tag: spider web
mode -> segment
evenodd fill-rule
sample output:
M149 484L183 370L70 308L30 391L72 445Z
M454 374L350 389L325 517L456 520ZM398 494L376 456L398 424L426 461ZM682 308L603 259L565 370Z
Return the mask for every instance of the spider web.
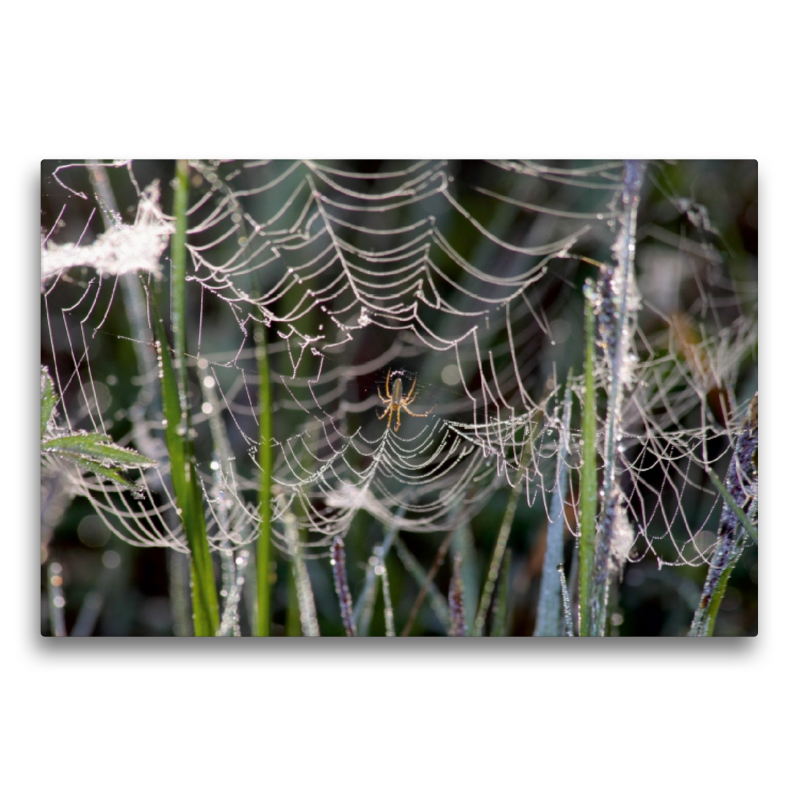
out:
M364 512L385 526L421 533L442 532L472 518L499 489L522 479L527 505L542 503L548 516L564 437L569 485L562 506L575 506L581 462L580 418L576 411L567 430L562 420L566 384L583 406L582 360L582 282L611 260L621 212L622 162L541 165L526 161L339 164L318 162L193 162L188 240L189 344L191 425L205 497L211 547L229 553L250 544L258 533L258 376L252 332L257 325L267 329L272 377L274 492L272 515L274 540L288 553L296 535L308 556L328 554L333 536L346 536L357 513ZM707 210L674 194L665 171L651 164L655 193L683 227L678 235L653 220L641 225L636 275L642 286L640 310L631 328L620 445L620 486L631 537L617 557L622 562L654 555L661 564L700 564L709 560L720 500L704 473L723 472L749 395L741 392L757 347L756 284L729 273L724 246ZM50 184L66 198L56 223L43 233L43 345L49 352L66 428L125 433L119 438L158 462L140 475L141 491L135 494L77 471L67 472L70 491L86 496L109 526L129 543L188 551L170 485L157 383L161 357L152 344L151 315L172 222L161 208L154 163L113 163L114 194L129 201L125 215L115 211L113 196L84 188L86 164L54 167ZM119 353L138 364L132 402L120 402ZM386 420L392 386L398 378L409 404ZM576 513L564 516L569 530L577 536ZM597 380L607 382L607 368L598 362Z

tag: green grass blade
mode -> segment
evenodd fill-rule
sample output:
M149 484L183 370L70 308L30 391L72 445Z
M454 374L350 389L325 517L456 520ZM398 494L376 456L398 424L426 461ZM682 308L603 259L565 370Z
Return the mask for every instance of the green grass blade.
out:
M534 636L559 636L561 629L562 600L558 568L564 559L564 513L566 500L568 468L567 463L572 396L570 384L571 373L569 374L565 391L564 408L554 488L550 510L550 520L547 531L546 546Z
M596 396L594 378L594 351L595 329L592 296L594 292L593 282L587 281L585 289L585 315L586 337L584 373L585 391L581 434L583 439L583 462L581 474L580 499L581 516L580 523L579 566L579 613L580 636L588 636L590 629L590 605L591 579L594 563L594 547L597 511L596 412Z
M531 421L530 426L521 458L520 465L508 498L504 516L500 527L484 585L472 632L472 636L482 636L494 589L498 578L509 537L525 474L533 452L533 443L538 424Z
M493 637L504 637L510 635L509 616L510 577L511 569L511 552L507 549L504 556L503 565L499 580L499 586L497 598L493 614L493 618L490 635Z
M349 588L346 573L346 567L344 543L340 535L336 535L333 539L331 551L331 564L333 568L335 590L339 600L340 610L345 632L348 637L355 637L357 634L351 594Z
M472 635L477 636L483 635L483 631L490 607L492 595L498 578L509 537L523 481L517 480L512 488L509 495L503 519L499 530L492 557L484 584L478 609L473 628Z
M739 506L731 494L713 470L708 469L707 474L718 490L727 504L736 516L741 524L757 545L758 542L758 535L757 530L745 513Z
M315 637L320 635L319 625L310 578L303 556L299 536L296 517L292 511L287 509L283 517L292 566L293 587L296 596L302 634L307 637ZM287 624L287 634L293 625Z
M757 528L751 523L757 514L757 464L758 442L758 394L751 402L748 414L734 442L732 457L724 484L711 469L706 472L719 491L724 500L717 537L717 542L689 632L689 636L712 636L717 613L730 575L744 548L745 530L757 544ZM749 514L743 508L748 506Z
M296 572L293 559L289 566L286 583L287 589L286 618L284 634L287 637L292 637L294 638L303 636L303 629L300 610L300 601L297 582L295 576Z
M378 570L383 569L383 576L386 576L386 558L394 544L394 542L405 514L405 509L400 508L391 525L386 526L384 539L381 544L374 547L366 573L363 587L354 606L354 616L356 621L358 636L368 636L372 619L377 592Z
M175 550L170 550L168 556L169 560L168 573L169 571L170 600L173 617L173 633L179 637L188 637L192 635L190 586L190 559L185 553Z
M203 399L210 409L208 423L212 441L212 455L218 466L213 471L213 502L217 506L215 517L222 540L219 550L222 586L220 594L224 599L219 636L241 636L239 603L244 593L242 587L248 573L249 549L241 549L237 558L234 554L233 543L236 538L231 536L230 521L227 504L223 499L229 490L237 494L237 479L233 452L221 411L221 405L217 394L215 377L211 373L207 361L201 359L198 369Z
M463 585L463 602L467 636L471 636L474 625L480 591L480 573L474 540L469 522L461 522L456 528L452 548L454 552L461 555L461 574Z
M562 600L564 616L564 630L567 637L574 637L574 631L569 589L568 588L563 565L558 565L558 573L560 584Z
M255 633L259 636L269 636L271 619L271 572L272 550L271 530L272 470L272 429L270 375L266 331L264 326L257 323L254 334L255 338L259 377L259 410L260 432L259 461L260 468L259 503L261 516L260 525L260 533L257 545L257 600L258 608L256 629Z
M463 583L461 573L461 564L462 558L460 553L455 552L453 559L452 575L448 593L448 602L450 613L450 622L449 635L456 637L465 637L467 632L464 612L463 591Z
M165 329L157 309L152 310L158 339L157 345L163 400L163 409L167 421L166 436L173 486L183 526L187 535L191 556L190 568L195 636L214 636L219 628L219 610L211 556L207 537L201 490L195 468L194 455L189 433L188 382L186 363L185 294L185 279L188 190L188 162L179 159L176 168L176 183L174 207L175 231L171 243L172 268L171 275L171 322L175 345L175 369L171 357Z
M745 536L744 529L737 525L735 530L730 532L731 539L721 531L709 568L698 605L695 611L688 636L697 637L709 637L713 635L716 619L721 602L727 588L728 580L744 549L743 544Z
M741 554L741 546L733 560L722 572L711 595L708 605L704 608L698 607L695 614L689 636L698 636L709 637L713 636L717 616L721 602L725 594L729 578Z
M186 355L187 347L186 320L186 253L188 220L187 219L189 184L189 167L186 159L179 159L176 164L174 205L173 210L175 218L175 232L171 238L171 323L174 342L178 392L182 412L188 415L188 379Z
M195 628L195 636L214 636L219 628L219 612L211 556L207 538L201 491L194 463L194 455L186 423L186 416L182 413L177 381L170 357L164 326L158 315L154 313L163 397L163 408L167 423L165 435L169 454L171 474L177 503L183 526L188 539L191 556L192 597Z
M395 544L395 551L406 569L410 572L420 589L424 587L434 613L441 624L445 632L450 629L450 614L447 602L441 592L432 581L428 581L426 571L415 557L408 549L403 541L397 536Z
M396 636L394 620L394 615L389 584L388 572L385 561L380 561L380 574L384 607L385 632L387 637L392 637Z
M378 586L378 576L375 567L370 566L366 574L365 582L354 608L354 614L356 621L358 636L368 636L372 621L377 594ZM376 558L375 551L379 548L376 546L373 550L373 558Z

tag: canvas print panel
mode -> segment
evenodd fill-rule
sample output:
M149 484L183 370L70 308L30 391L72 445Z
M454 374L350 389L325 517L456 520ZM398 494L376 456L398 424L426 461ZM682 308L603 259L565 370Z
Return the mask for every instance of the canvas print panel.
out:
M64 636L748 636L757 634L758 448L757 339L757 165L755 161L193 161L42 162L41 308L42 635Z

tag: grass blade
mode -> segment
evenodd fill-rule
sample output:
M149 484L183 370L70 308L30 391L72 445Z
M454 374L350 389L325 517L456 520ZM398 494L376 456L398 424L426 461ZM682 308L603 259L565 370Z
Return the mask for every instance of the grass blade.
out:
M233 573L228 592L225 601L222 619L219 631L219 636L241 636L238 607L242 595L249 556L249 550L242 550L240 554L231 565Z
M579 624L581 636L588 636L590 629L590 610L591 578L593 570L597 507L596 405L596 395L594 379L594 342L595 338L594 307L594 284L588 280L585 287L585 313L586 341L584 371L585 390L581 431L583 442L583 461L581 473L580 496L579 587Z
M568 468L566 462L569 445L569 427L572 398L570 383L571 377L570 373L565 391L564 410L554 490L550 510L550 521L547 532L545 559L543 567L535 631L534 636L558 636L560 632L560 620L562 605L559 575L558 569L564 558L564 510L566 499Z
M188 220L187 219L189 184L189 166L185 158L176 161L175 190L173 211L175 218L175 232L171 238L171 324L174 343L177 383L181 411L188 415L188 378L186 354L187 348L186 319L186 253Z
M712 471L708 471L709 476L717 487L724 499L716 545L698 605L694 615L689 633L690 636L712 636L719 606L724 595L729 577L744 548L745 529L757 541L756 531L744 509L755 514L757 506L758 401L757 393L751 403L749 412L734 443L733 453L724 485Z
M493 592L497 581L510 534L515 513L523 483L523 479L532 455L535 432L538 425L531 421L529 433L523 451L519 467L509 496L484 585L472 633L473 636L482 636L490 605Z
M503 565L499 580L499 586L498 593L493 612L493 620L490 635L493 637L504 637L510 635L509 614L509 603L511 572L511 552L507 549L504 556Z
M604 442L602 506L597 527L592 584L590 635L604 636L606 623L612 554L616 549L616 540L627 527L623 523L624 512L620 507L620 493L617 474L617 450L622 436L621 423L626 368L625 363L631 350L630 338L636 306L634 271L637 213L645 171L643 162L635 160L625 161L622 189L622 211L619 217L619 231L612 249L616 266L602 269L598 289L601 298L599 334L599 342L605 353L608 370L607 401Z
M344 544L341 536L336 535L333 540L331 551L331 564L333 568L334 582L346 635L351 638L357 635L353 612L352 599L347 581L345 559Z
M461 566L462 558L460 553L456 552L453 558L453 567L448 596L448 603L450 614L450 628L449 635L456 637L462 637L466 636L466 628L464 611L463 592L463 583L461 575Z
M756 544L758 543L758 534L756 529L745 513L736 502L731 494L713 470L708 469L706 473L722 496L725 502L730 509L737 517L741 524Z
M319 626L311 583L307 568L302 553L300 543L296 516L289 508L284 513L284 522L292 566L292 575L302 634L308 637L320 636ZM293 614L289 614L289 619L287 623L287 633L294 630ZM294 600L290 599L290 611Z
M357 625L357 632L359 636L367 636L369 631L377 592L377 581L379 574L379 570L382 566L385 575L386 565L385 560L393 545L403 519L405 515L405 509L400 508L397 513L391 525L386 527L384 538L381 544L373 548L365 578L364 585L355 604L354 615Z
M303 622L301 617L299 589L296 577L297 571L295 567L294 559L292 559L287 577L287 597L285 629L284 633L286 637L300 637L304 635Z
M574 637L574 632L573 623L569 589L568 588L563 565L559 565L558 570L562 599L564 615L564 629L567 637Z
M449 630L450 624L450 615L447 602L441 592L432 581L428 581L426 571L398 536L395 545L395 550L403 565L411 574L420 588L425 590L434 613L445 631Z
M192 581L192 595L195 636L214 636L219 628L219 611L211 556L207 537L201 490L195 466L193 449L189 433L190 429L187 389L185 302L188 187L188 162L179 159L176 166L176 184L174 205L175 231L171 241L172 270L171 275L171 323L175 346L175 368L171 359L165 328L157 310L153 315L158 338L157 347L163 399L163 409L167 421L166 436L173 486L179 511L188 540L191 554L190 572Z
M382 588L382 593L384 605L384 617L386 633L387 637L396 637L394 621L394 615L389 586L388 571L384 560L382 559L379 565L376 569L380 571L380 575Z
M698 607L695 612L689 634L694 637L709 637L713 636L717 614L722 600L725 594L729 578L743 550L742 545L743 533L740 527L738 537L730 551L727 560L727 566L719 567L720 558L715 553Z
M202 495L195 466L193 449L186 424L186 415L182 412L176 376L171 361L163 323L157 314L153 314L158 338L156 345L158 354L163 397L163 408L167 423L165 434L176 501L184 529L187 535L191 556L190 572L192 581L192 596L195 636L214 636L219 628L219 613L216 589L202 503Z
M462 559L461 568L461 574L463 585L463 603L467 635L471 637L480 593L480 578L475 545L470 526L468 522L462 522L456 528L452 547L454 553L459 553Z
M259 409L260 435L259 455L260 477L259 487L260 531L257 546L257 596L258 610L256 636L269 636L271 616L272 526L271 520L272 506L272 420L270 374L266 331L263 325L257 324L254 333L259 376Z
M378 587L377 560L375 566L370 565L370 569L367 571L365 582L354 608L354 614L357 624L357 636L368 636L372 621ZM376 552L379 546L375 546L370 562L377 558Z
M173 633L179 637L188 637L192 635L190 586L190 557L183 553L176 550L170 550L168 572L169 572L170 600L173 618Z

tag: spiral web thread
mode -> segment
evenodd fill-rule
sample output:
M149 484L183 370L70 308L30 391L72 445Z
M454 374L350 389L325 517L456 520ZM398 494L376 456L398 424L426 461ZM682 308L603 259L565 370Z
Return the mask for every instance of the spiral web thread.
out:
M562 317L581 304L579 275L587 274L587 258L609 262L620 213L621 162L567 168L514 161L452 166L444 161L386 165L363 171L308 162L192 162L193 192L189 215L190 351L192 422L211 546L229 553L251 543L258 533L258 375L252 343L252 326L267 325L273 385L273 536L284 552L299 544L309 556L328 554L333 537L345 536L359 509L385 526L423 533L446 531L477 513L491 494L523 472L524 498L548 511L555 482L567 368L557 360L564 350ZM707 532L719 514L719 499L703 475L710 468L723 475L741 409L732 399L741 363L757 345L756 319L741 311L736 298L755 289L731 282L706 229L696 257L682 248L703 286L697 306L666 315L643 299L642 309L658 328L631 327L618 466L623 508L634 535L621 561L655 555L661 564L707 564L714 542ZM172 229L153 183L142 187L135 162L117 162L115 182L126 181L140 204L133 226L115 218L116 240L144 243L109 269L96 268L98 249L111 241L83 243L88 218L44 232L43 263L62 265L43 274L44 343L57 356L56 381L66 428L106 432L127 418L133 425L121 444L132 444L159 464L142 472L138 495L73 470L68 473L71 491L86 496L113 531L131 544L188 550L171 490L156 397L161 355L132 327L134 346L156 354L142 369L138 403L107 418L103 396L114 393L114 366L103 359L111 320L131 310L119 282L131 281L125 259L140 273ZM581 451L579 417L573 413L566 458L570 476L564 506L576 504ZM398 377L407 396L416 377L416 396L402 417L399 429L378 418ZM83 164L58 168L57 182L78 197L70 182ZM728 412L720 418L708 406L714 391ZM81 209L102 210L102 200L85 195ZM571 378L572 393L583 404L583 379ZM598 360L597 379L602 387L609 366ZM151 287L160 270L150 267L143 285ZM572 337L582 338L580 317L573 317ZM566 525L577 535L576 514L565 514Z

